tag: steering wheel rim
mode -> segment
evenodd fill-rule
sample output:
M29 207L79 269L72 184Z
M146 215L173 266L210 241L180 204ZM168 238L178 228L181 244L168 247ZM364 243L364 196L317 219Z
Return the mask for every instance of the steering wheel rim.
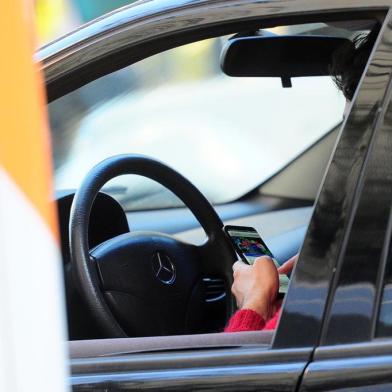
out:
M127 335L111 311L100 288L100 283L98 273L91 258L88 237L89 218L94 201L101 188L110 180L120 175L131 174L143 176L154 180L173 192L190 210L199 222L207 234L207 240L206 245L213 243L214 252L216 252L216 265L210 266L223 274L226 285L226 311L227 318L233 313L235 306L232 296L229 294L233 279L232 274L232 264L236 260L236 256L223 230L223 223L209 202L193 184L175 170L156 160L145 156L128 154L114 156L99 163L89 172L76 192L71 208L69 230L71 261L73 268L73 275L82 297L105 336L112 337L126 337Z

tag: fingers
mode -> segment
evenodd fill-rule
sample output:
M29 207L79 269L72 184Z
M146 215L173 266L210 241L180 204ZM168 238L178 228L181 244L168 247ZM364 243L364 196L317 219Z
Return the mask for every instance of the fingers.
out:
M276 271L277 269L272 258L268 256L261 256L256 259L253 265L253 268L257 269L259 271L269 271L272 269Z
M240 270L241 270L245 267L250 267L248 265L241 261L237 261L233 264L232 269L233 267L233 274L234 280L238 274Z
M242 305L242 297L238 291L237 287L237 283L235 279L231 287L231 291L236 301L237 308L240 309ZM236 278L236 273L237 275L240 268L241 270L241 265L237 265L237 269L233 272L234 278ZM233 266L234 268L234 265Z
M231 289L237 303L238 308L248 308L254 310L266 318L275 299L279 284L278 273L272 258L264 256L256 259L253 265L249 265L239 261L233 264L233 269L234 281Z
M251 268L251 266L244 263L244 262L240 261L236 261L233 265L232 267L233 269L233 273L234 281L231 287L231 291L234 296L236 300L237 308L241 308L243 300L243 295L241 294L241 290L238 290L238 283L240 287L241 287L241 283L240 285L237 280L241 280L241 275L243 275L245 271L246 272L248 268Z
M294 256L287 261L281 266L278 269L279 274L289 274L292 270L298 258L298 254Z
M257 263L269 262L273 263L272 258L268 256L262 256L258 257L255 261L253 265L255 265Z
M234 297L236 301L237 308L240 308L241 306L240 296L238 295L237 286L236 288L236 283L234 282L231 287L231 291L234 296Z
M235 262L232 267L233 269L233 271L235 271L239 268L240 268L245 265L246 265L245 263L239 260Z

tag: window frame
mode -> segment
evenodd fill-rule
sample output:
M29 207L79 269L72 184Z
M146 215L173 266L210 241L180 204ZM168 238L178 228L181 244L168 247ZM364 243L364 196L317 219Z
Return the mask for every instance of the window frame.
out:
M386 71L392 64L392 54L388 52L388 43L392 36L389 26L385 23L375 44L366 72L359 89L356 94L350 115L345 124L340 142L335 153L335 157L346 148L354 146L351 159L342 159L339 166L342 172L349 169L345 174L352 180L353 174L357 174L350 199L344 201L351 206L347 211L346 229L339 247L338 260L331 282L331 287L320 338L320 345L349 344L370 341L374 338L380 292L380 272L383 268L384 250L384 237L389 224L388 219L390 208L386 201L390 199L389 188L392 184L392 180L379 175L387 170L390 161L385 151L385 139L387 132L387 121L386 114L391 110L389 106L392 94L392 72ZM358 256L359 244L367 246ZM386 20L392 18L389 13ZM335 192L340 192L336 186Z
M201 0L191 2L184 0L176 0L168 2L156 0L153 4L131 4L87 24L73 32L41 48L35 55L35 59L41 63L46 85L48 103L98 78L165 50L196 41L254 29L321 21L373 18L381 20L391 4L391 0L373 0L372 5L365 4L359 7L357 0L347 0L341 5L339 1L328 6L322 1L307 2L303 4L298 1L284 0L279 2L280 7L271 7L269 3L255 0L235 0L229 3L224 0L216 0L212 2ZM231 12L234 6L237 12Z
M339 255L323 320L323 327L320 333L320 341L313 353L312 359L305 369L301 382L301 390L312 391L353 389L368 392L375 390L391 390L392 382L389 370L392 364L392 336L388 338L376 338L375 333L379 315L379 308L383 287L385 267L389 253L392 227L391 198L392 176L386 178L382 176L392 165L390 154L392 147L391 143L383 149L385 138L389 136L387 115L392 115L392 54L389 43L392 37L392 14L391 9L387 15L369 61L366 73L355 96L353 108L346 122L332 162L339 153L339 148L344 148L344 139L364 124L358 137L366 135L369 142L362 152L362 158L356 183L356 192L352 197L345 237L340 247ZM355 256L355 242L364 238L360 233L361 224L369 220L369 203L374 207L370 211L370 216L373 222L370 228L365 227L365 233L382 234L376 246L366 254L368 266L376 271L368 281L356 273L350 283L341 278L342 271L353 266L352 261ZM371 308L357 306L357 315L363 315L363 322L354 324L346 323L339 313L337 289L348 289L348 298L354 299L356 286L367 285L371 288L365 297L371 303ZM373 113L374 120L366 122L362 120ZM351 334L341 334L342 328L346 328ZM379 256L375 263L372 257L376 252ZM378 219L385 211L389 211L382 219ZM341 163L348 163L343 158ZM325 191L325 183L321 195ZM359 148L354 153L359 154Z

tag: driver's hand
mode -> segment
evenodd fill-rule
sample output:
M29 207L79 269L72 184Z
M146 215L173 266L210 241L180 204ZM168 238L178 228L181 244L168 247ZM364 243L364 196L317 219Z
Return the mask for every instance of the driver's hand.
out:
M298 254L296 254L296 255L292 257L282 265L278 268L278 273L281 274L287 274L291 273L298 258Z
M232 286L232 292L236 299L238 308L243 309L250 309L261 315L265 321L272 317L276 298L279 286L278 272L271 258L267 256L263 256L256 259L253 265L248 265L240 261L233 264L233 270L234 282Z

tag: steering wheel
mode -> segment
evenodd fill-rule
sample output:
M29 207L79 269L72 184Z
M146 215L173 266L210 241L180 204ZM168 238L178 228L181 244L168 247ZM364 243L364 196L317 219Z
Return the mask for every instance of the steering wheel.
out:
M203 276L220 277L224 279L226 294L226 319L234 312L234 302L230 292L232 281L232 265L236 259L236 255L223 230L223 223L211 205L196 187L179 173L160 162L147 157L136 155L118 155L102 161L88 173L75 195L71 209L69 230L72 270L79 292L105 337L146 336L192 333L200 331L205 303ZM179 197L195 216L203 228L207 236L207 241L199 246L186 243L166 234L155 232L131 232L112 238L90 250L88 238L89 219L94 200L103 185L113 178L124 174L134 174L147 177L163 185Z

